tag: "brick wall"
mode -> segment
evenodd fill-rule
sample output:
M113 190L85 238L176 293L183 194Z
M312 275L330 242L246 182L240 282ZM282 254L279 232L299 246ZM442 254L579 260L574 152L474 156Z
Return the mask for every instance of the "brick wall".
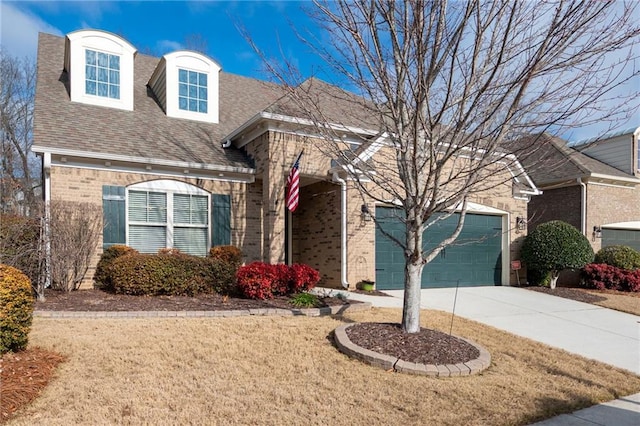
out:
M176 179L199 187L211 193L231 195L232 210L231 227L231 243L243 249L246 260L253 260L262 258L260 239L261 217L260 213L261 195L256 189L256 185L197 179ZM88 202L102 207L102 185L126 186L137 183L154 180L162 179L162 176L132 173L125 173L69 167L62 167L54 166L51 170L51 186L52 200L57 200L77 202ZM90 268L83 281L82 288L92 288L92 279L97 263L102 252L102 234L100 234L96 250L92 257Z
M601 247L602 240L599 238L593 238L593 226L600 226L621 222L636 221L640 220L640 187L626 187L612 186L590 183L587 186L587 222L586 224L587 236L590 240L596 253Z
M539 224L554 220L562 220L580 229L581 225L581 187L577 185L553 189L543 189L543 195L533 196L528 206L529 229L533 231Z

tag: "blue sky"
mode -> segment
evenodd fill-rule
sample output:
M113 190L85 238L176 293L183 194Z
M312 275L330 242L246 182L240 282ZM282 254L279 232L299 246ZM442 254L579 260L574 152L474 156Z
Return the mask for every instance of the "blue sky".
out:
M61 35L83 28L101 29L123 36L141 52L158 56L188 46L187 40L197 37L206 42L207 54L221 65L224 71L263 79L267 78L262 70L261 61L238 30L237 25L244 26L260 47L274 56L284 55L300 67L304 76L317 71L317 61L312 58L308 49L298 39L289 23L294 22L299 32L311 27L303 8L311 4L307 2L289 1L116 1L24 1L14 2L1 0L1 43L4 49L15 56L36 56L38 31Z
M321 60L314 56L308 47L299 41L292 26L301 34L312 30L320 38L325 37L317 31L302 9L312 7L308 1L60 1L20 1L16 2L0 0L0 43L4 50L15 56L27 56L35 58L37 50L37 33L42 32L62 35L78 29L91 28L106 30L122 36L135 46L140 52L158 56L188 46L187 40L197 37L206 42L206 53L220 64L224 71L268 80L260 59L239 32L238 24L246 28L259 47L267 52L269 56L279 58L283 56L299 67L303 77L314 75L332 82L331 76L323 73ZM562 136L573 141L594 136L607 130L594 125L585 128L575 129ZM640 93L640 76L617 89L621 93ZM615 129L623 129L640 126L640 111L627 121L616 123ZM621 103L612 98L605 107L615 109Z

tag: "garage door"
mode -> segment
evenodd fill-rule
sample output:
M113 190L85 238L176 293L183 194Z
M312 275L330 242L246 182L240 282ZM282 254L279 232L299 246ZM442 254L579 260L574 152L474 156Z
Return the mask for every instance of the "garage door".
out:
M626 245L640 251L640 230L620 229L616 229L602 228L602 247L614 245Z
M460 286L500 285L502 272L502 216L471 214L467 213L465 220L465 224L460 236L454 244L445 248L438 257L424 267L422 278L422 288L453 287L459 282ZM404 269L405 259L402 251L384 232L404 242L404 226L398 216L401 212L396 208L376 207L376 219L381 228L376 228L376 285L378 289L402 289L404 285ZM457 224L459 215L455 214L431 227L425 232L423 246L425 250L431 249L452 233Z

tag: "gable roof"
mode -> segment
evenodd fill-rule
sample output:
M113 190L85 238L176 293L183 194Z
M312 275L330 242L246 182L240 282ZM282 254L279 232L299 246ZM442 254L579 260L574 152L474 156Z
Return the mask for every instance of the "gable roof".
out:
M167 117L147 84L160 59L142 54L136 54L134 61L134 111L126 111L72 102L69 97L69 76L63 71L65 38L41 33L38 46L38 68L34 128L34 147L41 151L53 150L60 151L83 152L90 157L92 153L103 156L111 154L115 155L205 164L236 168L251 168L251 162L242 150L232 148L223 149L220 143L223 137L268 106L282 94L281 89L277 85L220 71L220 124L213 124Z
M292 117L303 117L307 118L311 115L319 122L338 125L348 127L364 129L375 132L379 131L380 123L376 121L377 117L371 113L372 109L367 106L367 101L362 97L313 77L306 80L294 88L297 96L313 109L310 111L304 110L294 98L294 94L288 93L278 99L266 108L264 112ZM358 108L359 104L363 107Z
M545 133L537 135L532 135L519 139L514 145L514 151L537 186L597 175L615 179L640 182L640 179L634 177L602 162L592 158L568 146L565 141L557 137Z

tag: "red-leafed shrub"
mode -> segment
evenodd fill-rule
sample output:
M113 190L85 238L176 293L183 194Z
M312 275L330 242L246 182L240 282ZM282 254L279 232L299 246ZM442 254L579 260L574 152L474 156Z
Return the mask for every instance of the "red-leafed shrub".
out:
M305 264L293 264L290 269L291 280L290 283L290 291L293 293L297 293L303 291L308 291L316 286L320 279L320 275L318 271Z
M253 262L253 263L240 267L236 275L238 287L244 296L253 299L269 299L273 297L273 292L272 285L275 280L274 269L271 267L272 265L261 262Z
M291 268L284 264L272 264L274 265L269 265L272 269L273 278L272 287L272 293L275 295L287 295L291 293L290 287L291 275Z
M256 299L268 299L272 298L276 295L287 295L312 289L318 282L320 278L319 272L305 264L296 264L289 266L282 264L268 264L261 262L255 262L239 268L237 275L237 284L239 289L245 297Z
M598 289L610 289L622 291L636 292L640 291L640 270L627 270L604 264L588 264L582 269L581 274L582 279L581 282L584 287Z

